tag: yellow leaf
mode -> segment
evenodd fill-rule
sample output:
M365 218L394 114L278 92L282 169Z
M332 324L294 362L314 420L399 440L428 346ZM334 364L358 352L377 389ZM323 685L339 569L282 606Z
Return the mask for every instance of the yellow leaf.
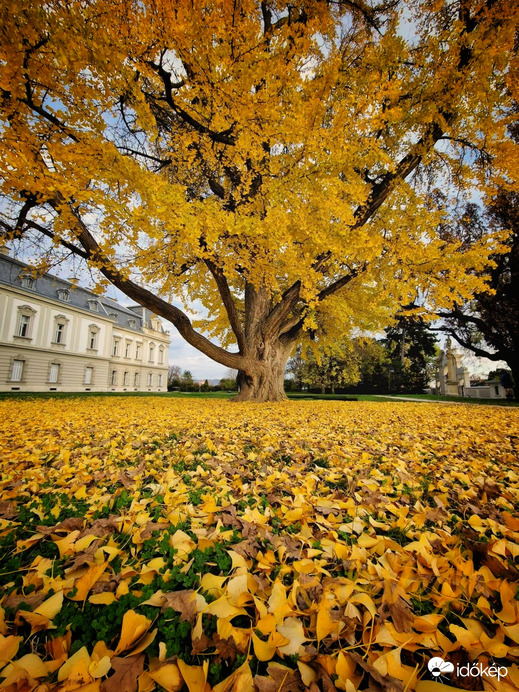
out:
M28 673L33 678L38 678L45 677L49 674L47 668L40 658L35 654L31 653L25 655L19 659L8 664L2 671L2 677L6 678L14 672L15 667L19 667Z
M58 671L58 680L60 683L73 675L78 673L83 677L88 674L88 670L91 660L86 647L83 646L62 665Z
M215 615L219 618L225 618L230 620L238 615L246 614L246 610L243 608L237 608L230 603L225 596L221 596L220 598L212 602L202 611L207 614L211 614Z
M202 666L192 666L187 664L182 660L178 658L178 665L181 674L190 692L203 692L205 688L207 679L207 674L209 665L209 661L205 660Z
M180 673L178 666L174 663L168 663L149 671L148 670L148 675L167 692L179 692L184 686L184 681Z
M299 619L291 617L284 620L282 624L277 626L277 629L280 634L289 640L289 643L279 648L280 652L287 655L291 655L298 654L300 647L307 639L304 634L302 622Z
M131 651L128 655L132 656L141 652L145 650L154 640L156 636L158 630L156 628L150 632L146 633L137 643L136 645Z
M178 529L170 538L170 545L177 550L177 555L175 556L178 560L185 561L191 552L196 548L196 544L188 534Z
M247 659L246 661L227 678L218 684L213 688L213 692L250 692L253 688L253 676Z
M252 639L254 650L255 655L258 660L263 661L268 661L272 659L276 652L276 645L273 645L268 642L263 641L252 631Z
M91 677L96 678L100 678L105 676L111 668L110 657L108 656L104 656L98 661L92 661L89 666L88 671Z
M125 612L123 619L121 629L121 636L115 652L116 655L130 648L149 628L151 624L151 621L143 615L137 613L133 610Z
M19 648L20 642L23 641L23 637L11 635L6 637L0 634L0 666L4 665L12 659L16 654Z
M109 605L116 601L116 596L111 592L104 592L96 594L92 594L88 599L89 602L94 604L101 605Z
M46 600L38 607L32 612L46 617L51 620L59 613L62 607L64 594L63 595L63 591L59 591Z
M84 601L93 585L97 582L105 570L108 564L107 562L100 564L94 564L90 566L85 574L83 575L75 582L74 587L76 591L75 595L71 595L71 591L67 594L67 598L76 601Z
M315 670L310 666L302 661L298 661L297 663L301 678L304 684L308 687L317 680L317 674Z

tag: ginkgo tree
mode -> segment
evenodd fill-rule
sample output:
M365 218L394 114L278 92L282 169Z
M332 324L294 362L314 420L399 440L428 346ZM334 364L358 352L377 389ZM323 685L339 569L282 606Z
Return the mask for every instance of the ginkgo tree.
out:
M47 263L61 252L73 253L131 298L171 322L189 343L224 366L239 370L240 399L275 400L283 398L283 377L287 358L304 336L317 333L321 344L355 328L373 327L419 295L423 306L447 308L484 287L483 267L498 241L487 236L469 249L437 233L442 216L432 201L434 187L478 188L489 195L495 180L510 179L516 153L505 135L516 72L514 41L518 12L516 4L501 0L359 2L311 0L189 0L98 0L34 3L6 0L0 9L2 224L4 242L35 242ZM189 318L195 301L204 308L197 323ZM179 309L179 297L190 310Z

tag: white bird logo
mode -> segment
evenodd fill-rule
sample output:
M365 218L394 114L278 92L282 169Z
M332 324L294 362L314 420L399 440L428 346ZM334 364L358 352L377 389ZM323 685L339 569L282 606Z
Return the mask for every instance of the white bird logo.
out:
M431 673L434 677L438 677L443 674L450 673L454 671L454 667L453 663L445 661L441 657L436 657L429 660L428 664L428 668Z

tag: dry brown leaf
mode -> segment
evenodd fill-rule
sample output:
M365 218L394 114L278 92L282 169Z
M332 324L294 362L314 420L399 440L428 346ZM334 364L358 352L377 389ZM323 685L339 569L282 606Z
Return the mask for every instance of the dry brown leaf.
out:
M101 692L137 692L138 686L138 677L143 673L145 657L143 653L138 655L125 658L115 656L111 660L111 665L114 670L114 674L103 682L101 686Z

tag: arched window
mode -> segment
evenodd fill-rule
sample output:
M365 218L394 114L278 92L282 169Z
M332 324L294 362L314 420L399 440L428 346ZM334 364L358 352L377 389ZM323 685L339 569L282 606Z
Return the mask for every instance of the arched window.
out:
M52 344L65 345L67 326L70 320L64 315L58 315L54 317L54 331Z
M27 339L31 338L34 319L37 311L28 305L18 306L18 316L15 336L19 338Z
M98 346L98 338L100 329L96 324L91 324L88 328L88 333L87 350L97 350Z

